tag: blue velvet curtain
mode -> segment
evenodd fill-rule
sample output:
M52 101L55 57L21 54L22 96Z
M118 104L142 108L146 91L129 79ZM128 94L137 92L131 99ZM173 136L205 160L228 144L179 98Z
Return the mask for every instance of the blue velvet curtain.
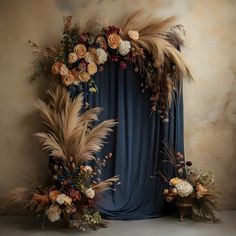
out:
M182 94L176 94L171 110L168 123L163 123L157 113L150 114L150 96L149 92L141 93L140 79L131 66L123 71L120 70L118 64L114 62L110 62L105 65L103 73L97 73L94 77L98 89L98 93L88 95L88 101L91 107L99 106L104 109L101 115L101 120L112 118L118 120L119 124L114 130L108 138L103 151L98 155L103 155L109 152L113 152L113 158L109 161L102 174L102 179L106 179L115 175L119 175L121 184L116 186L116 191L109 190L103 196L98 205L102 214L109 219L123 219L127 220L140 219L159 217L163 215L168 207L163 198L164 181L155 172L162 167L162 157L160 152L163 146L163 140L173 147L178 151L183 152L183 105ZM165 171L171 176L175 175L173 169L165 166Z

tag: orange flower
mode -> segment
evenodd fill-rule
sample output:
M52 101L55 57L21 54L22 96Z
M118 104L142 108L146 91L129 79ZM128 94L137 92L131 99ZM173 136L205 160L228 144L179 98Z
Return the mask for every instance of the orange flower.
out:
M83 44L79 44L75 46L74 49L74 50L77 55L78 59L84 58L87 52L87 49L85 45Z
M171 179L169 184L172 186L175 186L182 180L177 177L176 177Z
M55 62L52 67L52 73L55 74L59 74L61 67L63 64L62 62Z
M68 86L72 84L75 80L75 76L70 72L68 74L62 77L62 81L65 86Z
M57 198L60 193L58 190L53 190L49 193L49 197L52 202L55 202Z
M117 49L119 46L121 42L122 41L120 36L118 34L114 33L113 33L111 34L110 34L108 38L108 42L109 46L113 49Z

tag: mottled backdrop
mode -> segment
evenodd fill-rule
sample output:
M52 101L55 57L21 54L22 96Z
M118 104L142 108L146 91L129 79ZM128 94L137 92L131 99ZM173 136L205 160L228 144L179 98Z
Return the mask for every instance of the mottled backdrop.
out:
M190 66L196 81L190 84L186 83L184 91L185 115L185 145L187 158L202 167L210 168L214 172L217 183L224 195L224 199L221 205L223 209L236 209L236 163L236 83L235 79L236 73L235 57L236 35L236 0L230 0L134 0L8 0L0 0L0 79L1 83L0 90L0 188L1 193L20 185L27 185L33 176L37 176L46 173L47 167L46 155L41 152L37 143L33 140L32 133L40 129L39 119L36 114L34 105L45 84L45 79L41 78L30 83L30 79L34 68L32 63L35 58L27 42L28 38L43 46L51 45L60 39L62 27L62 16L70 14L83 26L89 20L93 20L96 16L105 22L115 23L131 10L142 8L161 16L178 15L178 22L184 25L187 33L186 38L186 47L182 53Z

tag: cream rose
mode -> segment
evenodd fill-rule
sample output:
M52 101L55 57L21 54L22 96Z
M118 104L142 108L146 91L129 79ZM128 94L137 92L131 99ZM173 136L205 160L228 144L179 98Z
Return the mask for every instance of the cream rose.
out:
M62 77L62 83L66 86L68 86L72 84L75 80L75 76L70 72L68 74Z
M74 51L77 55L78 59L84 58L87 52L87 49L85 45L83 44L79 44L74 47Z
M76 53L75 52L71 52L70 54L69 52L68 58L68 62L71 64L77 61L78 57Z
M93 199L95 195L95 191L91 188L90 188L86 190L85 193L87 197L87 198L92 199Z
M89 63L87 67L87 71L90 75L94 75L97 71L97 65L94 63Z
M122 41L120 36L118 34L114 33L113 33L109 35L108 38L108 43L109 47L111 47L113 49L117 49L119 46L121 42Z
M56 197L56 202L60 205L64 204L65 202L67 205L71 205L72 201L72 200L73 199L68 196L64 194L59 194L57 198Z
M50 208L49 207L46 211L46 214L48 218L51 222L54 222L60 220L61 209L60 208L58 205L51 205Z
M59 74L60 70L60 69L63 64L62 62L55 62L52 67L52 73L55 74Z
M66 76L69 72L69 71L66 65L64 64L62 64L60 68L59 73L61 76Z
M133 40L138 40L139 38L139 32L134 30L129 30L128 32L128 36Z
M90 74L86 72L80 72L78 75L79 80L82 82L88 82L90 78Z

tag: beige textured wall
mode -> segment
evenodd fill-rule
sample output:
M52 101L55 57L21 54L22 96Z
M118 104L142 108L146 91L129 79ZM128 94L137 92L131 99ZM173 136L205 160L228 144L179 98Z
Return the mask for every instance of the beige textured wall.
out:
M1 82L0 91L0 190L4 192L18 185L27 185L30 178L29 174L38 175L45 173L47 164L45 154L39 151L39 147L32 137L32 133L40 129L39 120L35 112L34 103L44 86L45 78L30 83L29 78L33 70L32 62L35 57L26 41L30 39L37 42L41 45L51 45L59 39L62 27L62 15L72 14L75 20L81 19L81 25L98 14L104 15L105 21L110 18L110 22L114 23L130 10L142 7L161 16L168 16L176 13L179 17L178 22L184 25L187 32L186 41L187 46L183 53L192 70L196 80L193 84L185 84L185 138L186 156L202 167L209 167L215 174L218 185L225 195L225 199L222 203L222 209L236 209L236 166L235 162L236 152L236 92L235 80L236 70L235 62L236 18L236 1L232 0L145 0L54 0L0 0L0 78Z

